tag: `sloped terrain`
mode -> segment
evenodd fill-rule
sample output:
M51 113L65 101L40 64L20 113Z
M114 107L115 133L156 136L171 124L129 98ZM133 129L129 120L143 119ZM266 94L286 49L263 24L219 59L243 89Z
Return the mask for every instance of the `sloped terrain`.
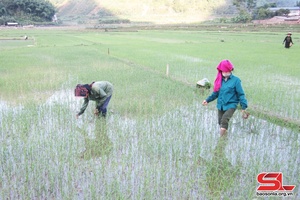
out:
M187 1L179 0L160 0L162 1L155 0L151 1L125 0L49 0L58 8L58 17L66 21L72 21L78 23L97 23L103 19L121 19L133 22L167 23L186 23L203 21L211 18L216 12L220 12L224 13L228 12L228 7L231 5L230 0L217 0L213 1L191 0Z
M109 23L145 22L159 24L191 23L205 21L218 17L231 15L235 13L235 8L232 4L232 0L150 0L152 1L146 0L50 0L50 2L54 4L58 11L57 15L59 19L63 21L63 23L84 24L94 24ZM277 1L278 6L294 6L293 0L289 0L284 3ZM267 1L258 0L257 5L263 4ZM260 20L260 23L270 23L272 22ZM296 23L289 21L285 21L282 23Z
M102 8L94 1L96 0L82 0L76 1L72 0L70 1L65 1L60 3L56 3L55 7L56 6L57 6L59 15L63 16L67 16L78 15L87 16L96 15L99 11Z

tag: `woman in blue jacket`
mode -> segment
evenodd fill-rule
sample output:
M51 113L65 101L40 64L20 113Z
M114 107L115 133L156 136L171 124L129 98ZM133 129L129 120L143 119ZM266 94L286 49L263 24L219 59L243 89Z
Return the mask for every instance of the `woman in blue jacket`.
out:
M233 115L239 103L241 104L243 114L246 113L245 111L248 106L244 91L241 84L241 80L239 78L232 74L234 67L229 60L222 60L217 67L218 73L214 83L214 90L212 94L208 98L201 103L206 106L208 103L213 101L217 99L218 118L218 122L220 126L220 133L222 137L228 129L229 121Z

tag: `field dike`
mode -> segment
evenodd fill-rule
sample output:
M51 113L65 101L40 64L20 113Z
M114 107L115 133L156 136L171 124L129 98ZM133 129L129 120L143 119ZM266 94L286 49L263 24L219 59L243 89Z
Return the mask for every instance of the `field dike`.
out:
M262 172L283 172L285 185L298 185L294 191L294 198L300 198L299 186L300 182L300 143L299 134L290 129L250 116L249 120L243 120L239 112L235 113L230 125L228 136L220 139L216 110L209 107L203 107L200 102L196 102L192 105L181 107L158 117L149 117L148 119L126 118L116 111L110 112L106 120L101 120L94 117L93 112L94 103L92 101L85 113L77 121L75 117L76 111L80 108L82 101L73 95L73 90L63 89L56 92L43 104L36 107L25 108L21 106L11 107L5 102L0 102L0 141L1 145L0 168L1 175L0 188L0 199L46 199L53 198L62 199L69 198L73 199L118 198L143 199L202 199L231 197L235 199L249 199L255 197L257 185L256 176Z

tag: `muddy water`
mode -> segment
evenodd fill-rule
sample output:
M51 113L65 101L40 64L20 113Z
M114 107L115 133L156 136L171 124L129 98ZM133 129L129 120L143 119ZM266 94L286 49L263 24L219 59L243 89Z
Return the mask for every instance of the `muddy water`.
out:
M145 198L159 198L163 197L177 199L181 198L204 199L214 197L220 199L224 197L233 196L237 199L246 198L255 198L257 184L256 177L260 172L283 172L283 185L295 185L294 198L299 198L300 150L300 140L297 133L291 130L251 116L248 120L243 120L239 112L235 112L226 138L220 138L217 122L217 113L214 106L204 107L198 101L189 106L180 108L159 117L146 120L130 119L119 114L109 113L107 120L100 120L93 117L93 101L85 112L77 121L74 116L80 107L83 100L73 97L73 91L67 89L56 92L45 103L33 111L32 118L37 115L39 119L31 121L31 125L25 131L31 143L26 144L17 129L25 126L11 123L14 128L10 129L2 124L8 122L7 113L11 113L11 117L20 115L27 108L17 107L11 107L5 102L0 102L1 142L5 148L15 152L11 156L20 156L7 160L1 157L2 168L9 172L3 176L5 183L0 186L3 191L9 191L9 188L15 188L12 194L27 193L21 190L20 181L25 173L32 185L36 177L32 174L28 174L27 168L17 167L16 162L23 163L22 167L27 165L26 157L28 152L21 147L25 145L32 150L28 153L40 156L39 162L49 162L46 157L52 157L56 164L50 164L49 169L41 165L35 173L39 175L39 184L48 185L49 189L43 192L45 197L58 196L62 197L62 190L74 197L81 199L90 198L94 195L105 198L107 194L114 194L118 193L122 196L130 196L134 199ZM52 182L45 177L44 171L56 177L59 173L62 178L62 183L70 186L52 189L51 185L56 185L57 181ZM42 147L45 151L33 148ZM38 190L35 186L31 190ZM75 190L71 185L76 185ZM9 135L14 135L14 139Z

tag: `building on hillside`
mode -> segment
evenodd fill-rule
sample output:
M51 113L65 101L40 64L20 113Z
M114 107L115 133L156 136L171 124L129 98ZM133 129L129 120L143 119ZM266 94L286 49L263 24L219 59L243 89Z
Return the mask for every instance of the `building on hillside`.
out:
M288 10L291 12L287 15L290 17L295 16L300 16L300 7L275 7L273 8L269 8L270 11L275 12L281 9Z
M18 23L16 22L5 22L5 25L8 26L18 26Z
M52 22L57 23L58 21L58 19L55 13L54 16L52 18Z

